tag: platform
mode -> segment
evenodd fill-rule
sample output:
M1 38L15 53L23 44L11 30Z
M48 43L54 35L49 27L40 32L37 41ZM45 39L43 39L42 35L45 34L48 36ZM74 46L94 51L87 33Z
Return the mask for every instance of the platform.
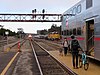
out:
M84 69L85 68L73 69L72 62L72 57L70 53L69 52L66 56L62 55L64 56L59 55L59 51L49 51L51 55L52 55L57 59L63 63L68 67L79 75L100 75L100 66L97 65L93 63L89 62L89 68L86 72Z

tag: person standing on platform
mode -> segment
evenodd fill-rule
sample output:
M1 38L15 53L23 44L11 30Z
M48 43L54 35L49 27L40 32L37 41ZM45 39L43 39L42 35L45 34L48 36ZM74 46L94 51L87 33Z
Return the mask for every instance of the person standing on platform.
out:
M79 51L78 48L80 48L79 42L78 41L73 34L72 36L71 34L71 40L72 38L71 45L72 56L73 68L76 69L74 68L78 69L78 55Z
M67 38L65 38L63 43L64 53L65 57L67 55L68 45L68 43Z

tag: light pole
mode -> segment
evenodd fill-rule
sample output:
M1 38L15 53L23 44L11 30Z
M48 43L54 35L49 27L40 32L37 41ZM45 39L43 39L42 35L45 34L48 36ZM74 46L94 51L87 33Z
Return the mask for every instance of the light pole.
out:
M21 35L23 31L23 28L18 28L19 35L20 37L20 42L21 40L21 36L23 35Z
M7 30L5 33L7 36L7 46L8 44L8 36L9 32Z
M20 37L20 39L18 43L18 52L21 52L20 48L21 38L22 38L21 35L23 31L23 28L18 28L18 32Z

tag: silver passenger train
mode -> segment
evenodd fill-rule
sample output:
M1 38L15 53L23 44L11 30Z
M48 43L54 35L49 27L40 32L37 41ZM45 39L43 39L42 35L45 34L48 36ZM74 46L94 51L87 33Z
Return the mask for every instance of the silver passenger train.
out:
M63 13L64 14L73 14L76 16L64 16L62 19L62 37L68 37L66 38L70 41L71 40L70 35L73 34L74 34L79 41L81 46L83 49L84 50L88 53L86 54L93 58L100 61L100 1L98 0L82 0L75 5Z

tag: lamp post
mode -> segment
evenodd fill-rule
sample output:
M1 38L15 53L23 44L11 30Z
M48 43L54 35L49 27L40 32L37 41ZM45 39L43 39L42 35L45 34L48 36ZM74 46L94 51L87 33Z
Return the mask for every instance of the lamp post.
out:
M8 36L9 32L7 30L5 33L7 36L7 46L8 44Z
M21 41L23 30L23 28L17 28L18 30L19 35L20 39L20 41Z
M22 35L21 35L23 31L23 28L18 28L18 32L20 37L18 44L18 52L21 52L20 46L21 40L22 36L21 38Z

